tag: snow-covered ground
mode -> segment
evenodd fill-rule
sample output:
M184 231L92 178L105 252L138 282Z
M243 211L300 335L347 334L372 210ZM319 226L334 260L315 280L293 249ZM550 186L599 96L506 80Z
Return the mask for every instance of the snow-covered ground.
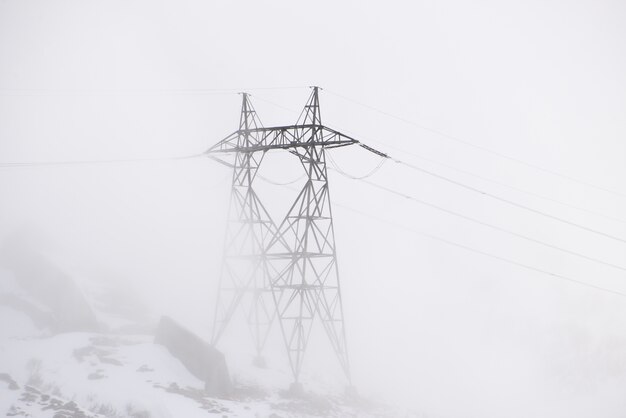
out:
M250 365L249 375L237 367L234 390L228 397L219 399L206 396L203 391L204 383L192 376L177 359L171 356L166 348L153 343L150 336L120 336L86 333L65 333L48 337L24 338L4 338L0 344L0 412L4 411L7 415L42 417L100 417L192 417L213 414L220 416L337 416L378 416L390 414L390 410L341 395L319 394L310 393L298 398L291 397L284 391L285 385L275 385L289 380L285 376L270 369L255 369Z
M212 397L204 392L204 383L196 378L165 347L154 343L152 333L136 331L143 328L136 323L137 314L126 318L118 312L112 312L96 295L111 294L110 289L91 289L74 281L98 321L97 329L90 331L60 331L65 325L47 299L33 295L12 272L0 270L0 415L53 418L82 417L126 417L145 418L225 416L230 417L295 417L320 416L339 417L398 416L396 412L384 405L345 394L342 385L326 381L320 376L304 375L303 382L307 392L295 398L286 391L292 378L284 366L255 368L248 353L233 351L226 354L234 390L223 398Z

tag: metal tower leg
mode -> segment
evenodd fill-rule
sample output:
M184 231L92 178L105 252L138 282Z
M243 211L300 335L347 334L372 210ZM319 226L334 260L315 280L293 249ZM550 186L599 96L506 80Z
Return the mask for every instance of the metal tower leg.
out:
M223 334L239 305L243 308L254 340L258 363L262 362L261 354L275 315L274 303L271 297L266 265L265 250L269 241L276 234L276 226L254 190L253 182L266 151L246 152L237 151L234 162L230 205L220 282L215 310L212 343L216 344ZM237 147L249 147L258 143L257 135L250 130L262 127L255 111L249 101L248 95L244 93L237 142Z

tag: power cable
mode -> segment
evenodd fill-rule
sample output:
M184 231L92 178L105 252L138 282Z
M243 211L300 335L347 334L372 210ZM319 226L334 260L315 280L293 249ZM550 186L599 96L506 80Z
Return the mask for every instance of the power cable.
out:
M328 89L323 90L344 100L371 110L386 116L435 134L453 141L482 151L517 163L573 182L608 193L622 197L626 197L626 193L615 191L599 185L567 175L515 157L473 143L430 127L420 124L416 122L393 114L378 108L353 99Z
M166 88L147 88L143 89L139 88L131 89L73 89L69 88L67 89L5 88L0 88L0 96L114 96L155 94L178 95L192 94L193 95L211 95L230 94L245 91L280 90L297 89L305 88L307 86L277 86L273 87L250 87L228 88L174 88L170 89Z
M362 180L370 177L376 173L384 164L387 160L387 158L381 158L378 164L371 170L364 175L360 176L354 176L349 174L340 168L332 156L332 153L325 153L331 163L332 168L333 168L338 172L346 177L356 180Z
M10 162L0 163L0 168L14 168L37 167L63 166L86 165L114 164L119 163L149 162L168 161L185 160L203 157L204 153L196 154L184 156L174 157L141 158L118 159L98 160L79 160L57 161L22 162Z
M416 229L366 213L360 210L335 202L333 204L360 215L395 227L399 229L415 233L415 234L452 246L490 258L528 270L546 275L556 279L563 280L604 292L609 293L623 297L626 297L626 293L599 286L583 281L536 267L478 249Z
M284 186L293 184L301 180L305 177L306 177L306 173L293 180L286 182L283 183L272 180L266 177L259 174L255 174L257 176L266 182L275 185L280 186Z
M584 208L550 197L525 189L515 186L469 171L457 167L440 161L411 152L401 148L372 139L351 131L341 129L342 131L359 138L363 138L369 142L373 142L433 164L438 165L457 172L513 190L517 192L538 198L558 204L568 208L587 213L605 219L626 224L626 220L611 216L588 209Z
M378 189L412 201L459 218L484 226L530 242L590 261L623 271L626 271L626 267L621 266L592 257L570 250L527 236L474 218L463 214L437 205L430 202L419 199L414 196L406 194L382 185L364 179L360 181Z
M576 228L626 244L626 240L616 236L591 228L579 224L542 211L496 195L447 177L406 162L400 160L392 159L397 163L427 175L437 178L441 180L480 194L515 207L531 212Z

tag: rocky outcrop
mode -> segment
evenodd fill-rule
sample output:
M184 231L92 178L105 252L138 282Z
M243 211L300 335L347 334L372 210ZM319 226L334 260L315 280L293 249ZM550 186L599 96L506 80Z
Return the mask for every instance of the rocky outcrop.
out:
M15 281L24 292L42 308L39 308L26 300L18 297L7 295L2 296L0 303L29 315L36 325L48 327L54 333L80 331L96 331L100 329L99 324L93 311L76 282L60 268L41 254L26 248L17 247L3 253L2 261L3 267L13 275Z
M180 360L190 373L199 379L205 382L205 391L210 394L220 396L228 394L232 388L224 355L219 351L195 334L181 326L169 317L162 317L156 332L155 343L165 346L173 356Z

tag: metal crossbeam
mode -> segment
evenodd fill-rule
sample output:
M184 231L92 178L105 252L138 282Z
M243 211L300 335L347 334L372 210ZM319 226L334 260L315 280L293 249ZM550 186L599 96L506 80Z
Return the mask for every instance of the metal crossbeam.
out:
M217 343L239 305L246 311L256 344L257 354L261 353L274 318L278 318L295 383L299 382L302 365L314 319L319 318L346 376L350 381L350 371L343 314L325 150L360 143L355 139L322 125L318 90L315 86L299 120L293 125L270 127L263 127L250 103L248 95L244 93L239 129L209 149L207 155L233 168L230 214L213 331L213 343ZM276 225L254 191L253 183L266 151L284 149L297 156L307 176L307 180L280 224ZM234 153L234 163L216 155Z

